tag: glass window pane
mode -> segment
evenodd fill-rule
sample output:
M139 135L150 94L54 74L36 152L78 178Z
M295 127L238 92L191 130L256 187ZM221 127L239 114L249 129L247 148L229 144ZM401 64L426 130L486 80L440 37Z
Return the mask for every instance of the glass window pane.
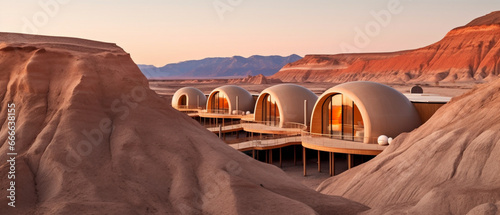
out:
M266 122L266 124L275 126L279 125L280 120L279 111L276 101L272 97L272 96L268 94L263 98L262 103L262 121Z
M355 141L359 141L362 142L364 138L364 123L359 109L355 103L354 106L354 133Z
M216 92L213 97L212 101L210 101L212 105L212 110L210 110L211 112L216 113L228 113L229 107L228 99L227 99L225 94L222 92Z
M330 134L331 132L330 126L331 118L331 101L332 97L331 96L327 98L323 104L322 111L322 134Z
M224 113L228 113L229 109L229 105L227 96L224 94L222 94L222 108Z
M342 132L342 125L343 121L342 114L343 116L342 110L342 94L337 94L332 97L331 116L330 124L331 130L331 134L336 138L341 138Z
M186 106L187 104L187 99L186 95L182 95L179 99L178 105L179 104L181 106Z
M346 96L344 96L343 99L343 136L345 140L355 140L353 139L354 133L354 122L353 116L354 118L353 107L353 101L349 98Z
M269 99L270 99L268 94L263 98L263 102L262 107L263 108L262 113L262 121L265 122L269 121L269 108L270 110L269 103Z
M210 111L213 112L218 109L218 102L219 92L216 92L213 97L212 102L211 100L212 106L212 107Z
M279 126L280 122L280 115L279 108L276 101L273 101L273 102L275 109L275 125Z
M345 139L343 140L363 141L364 135L364 125L362 117L360 111L351 99L341 94L336 94L327 98L323 104L322 111L322 133L332 135L332 138Z

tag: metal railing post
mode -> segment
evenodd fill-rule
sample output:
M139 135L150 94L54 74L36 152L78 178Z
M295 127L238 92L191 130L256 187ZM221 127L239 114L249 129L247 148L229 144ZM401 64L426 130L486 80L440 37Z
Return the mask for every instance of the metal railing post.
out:
M222 125L219 124L219 138L222 139Z

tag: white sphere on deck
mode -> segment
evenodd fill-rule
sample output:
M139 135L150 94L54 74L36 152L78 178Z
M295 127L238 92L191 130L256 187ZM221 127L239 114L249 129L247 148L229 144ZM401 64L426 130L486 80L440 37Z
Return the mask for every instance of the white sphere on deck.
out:
M393 140L392 136L391 138L390 136L388 139L388 143L390 146Z
M386 135L383 135L379 136L377 141L379 145L383 146L388 145L388 137Z

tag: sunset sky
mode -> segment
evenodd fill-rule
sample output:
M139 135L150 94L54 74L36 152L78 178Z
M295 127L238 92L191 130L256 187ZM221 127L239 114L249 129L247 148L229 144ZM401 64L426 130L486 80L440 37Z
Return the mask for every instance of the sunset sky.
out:
M160 66L170 63L208 57L226 57L237 55L246 57L256 54L262 55L319 54L336 54L344 51L369 52L382 52L418 48L438 41L451 29L466 24L475 18L500 9L500 0L358 0L352 1L330 0L159 0L140 1L136 0L88 0L84 1L70 0L22 0L22 1L0 1L0 31L76 37L116 43L130 53L136 63Z

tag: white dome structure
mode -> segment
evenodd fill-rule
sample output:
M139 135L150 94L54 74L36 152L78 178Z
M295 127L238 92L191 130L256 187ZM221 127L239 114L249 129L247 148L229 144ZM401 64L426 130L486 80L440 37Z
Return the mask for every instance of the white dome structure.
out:
M341 139L358 141L366 143L377 143L377 137L381 135L385 135L393 137L398 135L403 132L408 132L416 128L421 125L421 121L417 111L407 97L389 86L373 82L358 81L360 82L350 82L338 85L328 90L320 96L314 108L311 121L311 133L328 134Z
M280 84L268 88L262 91L256 102L254 113L255 121L264 121L282 127L287 123L298 123L308 125L313 108L318 98L313 92L306 88L295 84ZM306 110L304 110L304 106L306 106Z
M172 107L176 108L177 109L195 109L204 108L206 105L206 97L203 93L203 92L196 88L190 87L185 87L176 91L172 98Z
M207 112L217 113L230 114L234 111L239 112L253 111L255 101L250 93L246 90L238 86L232 85L227 85L214 89L210 94L207 101Z

